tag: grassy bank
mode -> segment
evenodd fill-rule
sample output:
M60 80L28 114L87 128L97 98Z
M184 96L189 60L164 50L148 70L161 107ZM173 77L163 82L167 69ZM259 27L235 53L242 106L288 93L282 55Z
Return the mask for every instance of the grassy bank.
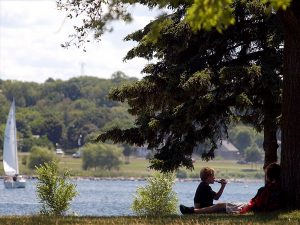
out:
M62 156L64 157L59 157L59 166L61 170L67 169L71 171L72 176L87 177L125 177L123 178L141 177L142 178L150 176L154 171L149 169L149 164L148 160L141 158L130 157L130 163L122 163L119 170L105 171L100 169L96 169L82 170L82 158L73 158L69 155ZM237 162L232 160L224 160L216 159L212 161L207 162L200 159L196 159L194 166L195 167L193 171L187 170L182 168L177 172L178 178L199 178L199 172L200 168L206 166L213 167L216 171L216 177L222 178L243 179L261 179L263 175L262 165L260 164L255 165L245 164L237 164ZM34 176L36 171L28 169L26 165L22 164L22 162L27 161L23 159L29 156L23 153L19 155L20 168L21 174L29 175ZM0 163L0 174L3 175L3 165L4 164Z
M123 177L127 178L136 177L147 177L151 175L154 171L149 169L149 163L147 159L141 158L131 158L129 164L122 163L119 170L105 171L99 169L97 170L92 169L87 171L81 169L81 159L76 159L66 156L62 158L59 164L61 168L68 168L74 176L81 176L86 177L90 176L94 177ZM178 177L183 178L199 178L199 172L202 167L207 166L214 168L216 171L216 177L242 179L240 178L249 179L261 179L263 176L262 164L254 165L248 165L250 164L243 165L239 164L235 161L225 160L215 160L207 162L198 158L194 164L194 170L190 171L182 168L178 172Z
M50 225L54 224L65 225L77 225L81 224L92 225L138 225L166 225L164 224L173 225L235 225L239 224L246 225L281 225L283 224L296 225L300 224L300 211L293 211L289 212L264 213L258 214L234 215L219 214L207 215L178 216L159 218L131 217L43 217L39 216L17 217L16 216L10 217L0 217L0 225Z

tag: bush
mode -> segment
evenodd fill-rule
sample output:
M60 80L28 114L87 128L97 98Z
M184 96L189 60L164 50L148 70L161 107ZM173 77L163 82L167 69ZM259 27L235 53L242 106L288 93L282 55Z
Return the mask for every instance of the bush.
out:
M57 159L54 153L46 148L38 147L34 147L30 153L29 159L29 163L28 166L30 169L34 169L38 166L42 165L47 162L51 162Z
M83 148L82 157L83 162L82 167L84 170L88 170L90 168L100 168L106 170L118 169L121 162L120 158L121 156L121 149L118 147L114 145L104 144L88 144Z
M44 165L37 167L38 181L36 189L38 198L42 204L41 214L50 215L61 216L69 209L71 200L77 195L76 185L68 182L69 174L67 170L62 177L58 175L58 167L56 162L52 162L50 163L44 163Z
M168 215L177 213L177 206L178 200L176 194L173 190L173 186L175 182L175 175L171 173L154 173L153 177L147 179L148 184L144 187L138 187L132 206L133 211L138 215L151 216L158 216L160 217Z

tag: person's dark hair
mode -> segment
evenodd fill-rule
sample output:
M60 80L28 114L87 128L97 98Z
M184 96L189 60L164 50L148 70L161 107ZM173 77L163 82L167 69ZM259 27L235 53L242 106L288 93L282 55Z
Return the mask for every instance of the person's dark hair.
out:
M266 177L269 181L274 182L272 181L279 182L280 182L281 168L282 167L278 164L276 163L273 163L269 164L266 168Z

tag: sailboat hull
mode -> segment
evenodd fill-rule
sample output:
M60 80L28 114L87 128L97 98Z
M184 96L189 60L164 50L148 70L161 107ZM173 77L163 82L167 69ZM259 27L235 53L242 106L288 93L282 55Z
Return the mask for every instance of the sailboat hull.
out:
M26 184L26 180L24 178L20 178L15 181L14 181L12 177L8 178L5 178L4 180L4 184L5 188L11 189L16 188L25 188Z

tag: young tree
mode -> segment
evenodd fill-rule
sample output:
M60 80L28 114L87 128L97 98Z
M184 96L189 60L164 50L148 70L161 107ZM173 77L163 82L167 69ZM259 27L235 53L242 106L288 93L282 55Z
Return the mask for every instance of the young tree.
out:
M256 144L253 145L249 147L245 150L245 161L248 162L255 163L260 162L262 161L262 157L261 152Z
M116 146L107 144L88 144L83 147L82 156L83 163L82 166L84 170L86 170L90 168L99 168L107 170L118 169L120 164L121 164L121 160L119 159L121 155L121 149Z
M253 144L254 140L254 134L255 132L252 127L244 126L237 126L230 130L230 139L232 142L238 149L242 157L243 155L244 157L245 150Z
M58 166L56 162L51 162L43 164L37 167L38 180L37 185L37 190L36 190L40 203L42 203L41 213L46 215L63 216L70 207L71 202L77 194L76 185L69 182L68 179L70 177L68 171L65 171L63 176L60 176L58 172Z
M160 217L167 216L172 214L176 214L177 210L178 199L175 192L174 193L173 187L175 183L175 175L171 173L159 173L155 172L153 176L147 179L148 184L143 187L138 187L132 204L132 208L135 213L141 216L151 216Z
M57 160L57 158L54 153L54 152L46 148L40 147L33 147L33 148L30 153L28 166L30 169L34 169L39 166L43 166L45 163L49 163L55 160Z

